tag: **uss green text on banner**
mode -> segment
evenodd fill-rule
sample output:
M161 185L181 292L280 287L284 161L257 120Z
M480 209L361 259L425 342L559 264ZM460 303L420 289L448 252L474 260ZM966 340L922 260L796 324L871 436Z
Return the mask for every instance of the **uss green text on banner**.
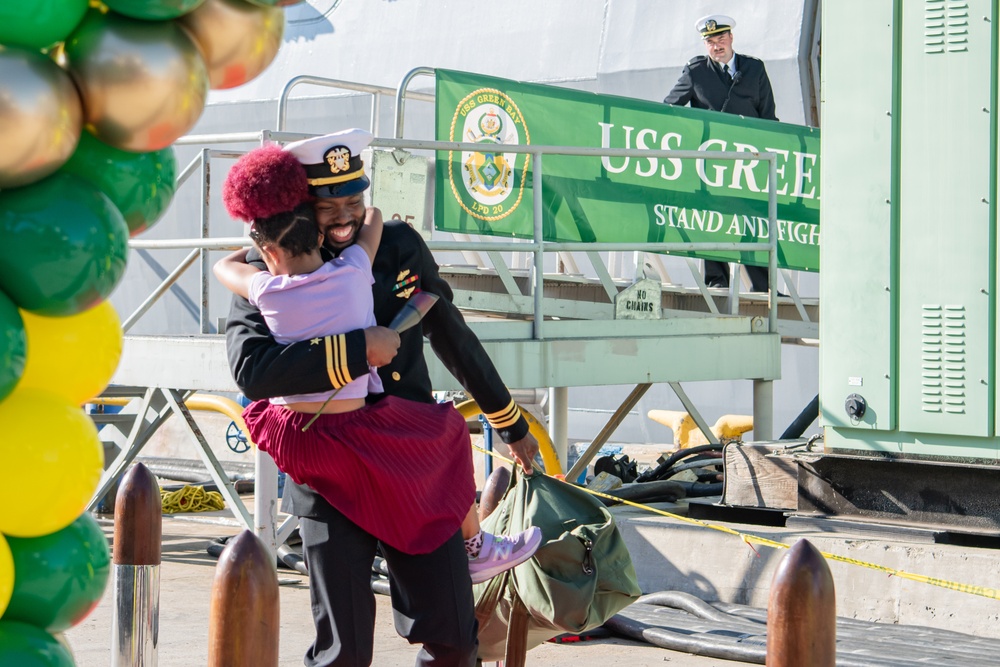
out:
M778 267L818 271L820 186L819 129L722 113L439 69L436 73L436 138L441 141L483 143L483 152L440 152L436 165L436 228L443 231L533 239L532 163L530 155L503 151L503 146L516 144L641 149L770 152L777 154ZM542 172L543 236L545 241L642 243L653 242L768 242L770 231L767 217L768 163L760 160L670 159L545 155ZM681 254L767 267L767 250L748 252L701 251Z

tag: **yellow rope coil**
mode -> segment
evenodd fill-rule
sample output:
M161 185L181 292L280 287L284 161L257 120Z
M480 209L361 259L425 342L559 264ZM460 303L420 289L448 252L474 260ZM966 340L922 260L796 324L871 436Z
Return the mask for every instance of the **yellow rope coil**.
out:
M183 512L198 512L218 510L224 509L225 505L222 495L215 491L207 491L201 486L186 485L177 491L161 491L161 499L163 512L169 514Z
M856 559L825 552L821 552L824 557L830 560L854 565L883 572L889 575L964 593L1000 600L1000 590L952 581L904 571ZM657 509L652 507L581 487L585 491L595 496L611 499L618 503L641 509L676 520L729 534L738 537L752 549L752 543L779 549L788 549L791 545L735 530L728 527L709 523ZM515 462L494 452L472 445L474 449L491 455L513 466Z

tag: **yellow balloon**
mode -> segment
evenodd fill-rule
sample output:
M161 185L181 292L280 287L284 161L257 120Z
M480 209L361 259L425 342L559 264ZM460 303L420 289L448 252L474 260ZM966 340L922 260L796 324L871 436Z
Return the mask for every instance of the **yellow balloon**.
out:
M3 436L0 440L0 467L4 472L4 480L0 487L0 533L23 538L42 536L63 529L74 521L85 509L100 480L103 469L103 448L93 421L77 406L57 395L34 389L17 390L0 403L0 422L3 426Z
M0 534L0 617L2 617L7 608L13 592L14 584L14 565L12 553L6 540L2 534Z
M117 367L122 352L123 336L118 315L110 303L105 301L87 311L67 317L43 317L27 311L21 311L27 337L27 357L24 372L17 386L18 390L27 388L45 390L62 396L75 405L80 405L100 394L107 385Z
M242 85L259 75L272 61L281 46L284 27L284 11L279 7L265 7L253 5L241 0L207 0L200 7L180 18L180 22L190 31L199 46L209 72L210 88L215 89L225 89Z
M0 46L0 158L0 189L17 187L35 182L54 172L67 161L75 149L80 137L82 122L82 110L80 98L70 76L53 61L39 53Z
M151 152L167 147L193 127L202 113L208 90L208 74L197 47L185 30L174 21L144 21L130 18L111 12L105 14L92 9L64 44L63 51L71 74L80 88L87 127L100 141L120 149L135 152Z

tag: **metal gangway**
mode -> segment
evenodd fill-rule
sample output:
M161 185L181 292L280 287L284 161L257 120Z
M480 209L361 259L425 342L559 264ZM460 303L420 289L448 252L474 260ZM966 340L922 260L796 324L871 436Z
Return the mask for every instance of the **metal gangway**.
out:
M733 160L747 159L748 153L510 145L504 151L531 155L535 193L534 239L525 241L465 236L427 242L434 254L459 253L466 265L442 264L441 273L454 287L455 299L511 390L549 388L549 423L557 469L546 472L565 472L568 386L631 385L635 386L569 473L580 472L654 383L668 383L710 442L719 442L684 391L683 383L710 380L752 380L755 438L765 441L773 436L773 381L780 377L781 343L818 340L817 301L800 299L789 271L782 271L787 296L778 297L776 233L765 243L555 243L542 240L541 190L545 156L556 155ZM238 393L229 370L221 324L213 323L210 316L211 252L249 246L249 238L213 236L210 202L220 196L214 161L231 161L244 153L232 145L293 141L312 135L284 130L290 90L304 84L353 90L372 95L373 149L434 155L436 151L476 151L482 147L472 143L403 139L403 115L406 99L433 100L427 93L406 93L412 78L434 72L420 67L405 76L397 89L309 77L297 77L286 84L278 103L277 130L183 137L177 144L199 148L195 158L177 175L177 188L198 189L200 234L197 238L130 240L133 251L188 250L184 257L124 321L124 353L107 395L132 400L134 415L107 420L118 424L127 441L106 471L91 507L96 505L167 418L177 414L197 443L202 459L238 521L258 534L274 551L295 528L294 517L277 527L277 470L269 456L255 453L256 485L254 512L248 512L185 403L195 392ZM706 288L694 259L685 259L697 287L674 285L660 257L673 251L759 251L764 245L769 253L770 293L746 295L735 276L728 291ZM199 330L183 335L135 335L129 331L194 266L199 275ZM615 297L638 279L652 274L662 287L662 317L654 320L615 319ZM394 137L380 136L378 121L381 99L396 96ZM431 352L427 356L435 389L462 390ZM761 153L752 156L770 165L769 218L773 230L777 213L775 154ZM579 269L584 260L590 264L591 277ZM623 276L623 266L635 271Z

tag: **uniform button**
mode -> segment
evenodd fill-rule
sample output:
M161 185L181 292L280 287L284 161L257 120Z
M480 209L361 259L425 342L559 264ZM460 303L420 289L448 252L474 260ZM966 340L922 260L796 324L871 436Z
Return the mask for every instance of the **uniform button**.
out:
M392 374L392 378L394 381L398 381L401 379L401 375L397 372L393 372Z

